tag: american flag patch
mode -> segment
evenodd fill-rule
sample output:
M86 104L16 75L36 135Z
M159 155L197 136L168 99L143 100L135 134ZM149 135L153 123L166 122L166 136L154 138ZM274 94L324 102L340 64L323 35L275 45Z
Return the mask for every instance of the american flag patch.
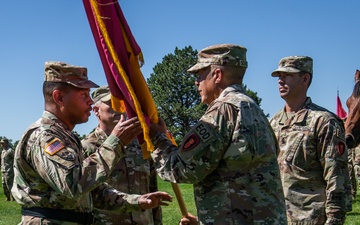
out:
M65 147L58 138L56 138L50 142L45 148L45 152L52 156Z

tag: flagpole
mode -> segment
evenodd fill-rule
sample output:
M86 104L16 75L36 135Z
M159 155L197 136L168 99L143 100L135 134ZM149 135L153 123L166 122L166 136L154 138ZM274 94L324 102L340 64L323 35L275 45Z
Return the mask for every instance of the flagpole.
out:
M188 216L188 212L182 195L179 185L176 183L171 182L171 185L173 189L175 195L180 209L183 217L187 217ZM176 146L178 146L174 138L169 130L167 130L167 133L166 133L169 140Z
M180 206L181 213L183 217L187 217L188 216L188 212L182 195L181 191L178 184L176 183L171 182L171 185L173 189L175 195L178 202L179 208Z

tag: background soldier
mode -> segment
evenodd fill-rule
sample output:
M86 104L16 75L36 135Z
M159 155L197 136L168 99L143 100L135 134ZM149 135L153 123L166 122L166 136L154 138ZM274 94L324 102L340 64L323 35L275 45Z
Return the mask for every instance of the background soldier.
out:
M346 212L351 210L351 189L348 170L348 155L344 135L344 128L342 120L329 111L313 103L307 93L313 77L313 59L307 56L291 56L281 59L278 68L272 73L272 77L277 77L280 95L285 101L285 107L271 118L270 122L275 132L280 148L278 159L285 196L288 222L292 224L344 224Z
M141 147L136 139L133 139L132 142L125 146L125 152L124 156L117 164L109 179L105 182L117 190L131 194L144 194L157 191L157 175L151 158L147 159L143 159ZM95 130L88 135L82 142L84 149L85 156L89 156L95 152L111 133L113 129L120 119L121 114L113 110L111 104L110 91L107 85L93 90L92 97L94 102L93 111L98 120L98 125ZM118 224L128 225L138 224L147 225L162 224L161 211L161 207L140 211L135 211L127 213L118 213L105 209L97 208L97 194L93 193L95 207L94 212L95 220L95 224L113 225Z
M2 185L4 193L6 198L5 201L14 201L14 199L11 193L11 189L13 185L14 173L13 167L14 155L14 151L10 146L8 140L9 139L3 138L0 142L2 150L1 157L1 165L2 181Z

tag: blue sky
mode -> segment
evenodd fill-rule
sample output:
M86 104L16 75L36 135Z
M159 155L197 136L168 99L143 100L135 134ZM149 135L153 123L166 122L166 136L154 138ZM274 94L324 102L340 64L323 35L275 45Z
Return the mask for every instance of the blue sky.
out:
M147 78L156 64L166 55L173 52L176 47L182 48L189 45L198 50L213 44L229 43L241 45L248 49L247 56L249 66L244 81L248 88L257 92L262 101L261 105L265 112L272 115L284 106L284 101L278 96L277 79L270 76L281 58L290 55L308 55L314 59L314 79L308 93L314 102L334 112L336 111L336 91L340 90L340 97L346 110L345 101L351 93L354 84L353 77L356 69L360 69L360 23L359 15L360 1L321 1L305 0L301 1L289 0L225 0L221 1L207 0L158 1L142 0L120 0L120 5L134 35L144 54L145 64L142 68L143 75ZM100 85L106 85L106 80L81 0L39 0L37 1L5 1L1 3L0 12L1 30L0 35L1 99L0 136L6 136L14 141L19 139L27 127L41 116L44 108L42 90L44 62L54 60L87 67L89 78ZM75 126L75 130L82 135L91 131L98 124L92 114L88 123Z

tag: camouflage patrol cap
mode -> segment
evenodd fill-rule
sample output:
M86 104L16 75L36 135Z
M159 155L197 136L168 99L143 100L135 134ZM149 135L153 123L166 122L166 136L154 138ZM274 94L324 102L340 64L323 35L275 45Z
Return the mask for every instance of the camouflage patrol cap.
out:
M288 56L290 57L285 57L280 60L279 64L278 69L272 72L271 76L275 77L279 76L278 72L295 73L301 72L306 72L310 74L314 73L313 72L313 60L311 57L305 56Z
M87 74L87 68L78 66L71 65L63 62L59 62L49 61L45 63L45 74L44 81L57 82L62 82L67 83L79 88L92 88L99 87L98 85L88 79Z
M95 103L99 101L103 102L107 102L110 101L111 97L109 88L106 84L106 86L103 86L96 89L91 93L92 98Z
M210 46L201 50L198 54L197 63L189 69L187 71L191 73L197 73L198 71L211 65L220 65L235 66L247 68L246 53L247 49L241 46L230 44L222 44Z

